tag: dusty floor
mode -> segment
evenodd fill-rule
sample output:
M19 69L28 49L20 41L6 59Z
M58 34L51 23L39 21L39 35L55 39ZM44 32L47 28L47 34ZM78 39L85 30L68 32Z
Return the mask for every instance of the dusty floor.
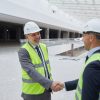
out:
M20 46L21 45L15 44L11 45L0 45L0 100L22 100L21 96L20 98L21 90L21 69L18 58L17 52ZM64 45L62 45L52 46L48 47L49 53L49 57L52 69L52 72L54 80L60 81L63 82L77 78L78 78L81 67L84 60L84 55L86 54L81 55L77 57L73 57L63 56L59 56L55 55L61 52L63 52L67 49L65 48L70 48L67 46L71 46L68 44ZM52 100L74 100L74 93L75 91L66 92L64 88L62 91L55 93L52 94Z

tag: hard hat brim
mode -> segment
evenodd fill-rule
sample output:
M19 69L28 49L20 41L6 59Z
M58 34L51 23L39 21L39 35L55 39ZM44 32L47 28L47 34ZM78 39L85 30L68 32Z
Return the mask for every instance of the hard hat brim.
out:
M23 34L25 35L34 33L42 31L42 29L39 29L39 30L32 32L34 31L32 31L28 33L27 32Z

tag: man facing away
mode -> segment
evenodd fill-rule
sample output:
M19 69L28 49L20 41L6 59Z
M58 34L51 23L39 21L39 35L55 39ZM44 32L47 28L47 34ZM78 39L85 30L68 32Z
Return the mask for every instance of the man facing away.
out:
M83 32L83 40L85 49L89 51L86 58L85 62L83 66L82 72L81 72L79 80L78 79L76 80L65 82L65 87L67 91L71 90L76 89L75 98L75 100L100 100L100 19L93 19L89 21L85 26Z
M24 27L24 34L27 40L27 42L22 46L18 52L20 62L22 70L22 96L24 100L51 100L51 91L55 91L55 92L60 90L63 89L63 85L59 82L55 81L52 80L51 69L49 61L47 46L45 44L41 43L40 42L41 37L40 34L41 29L39 27L36 23L32 22L27 22Z

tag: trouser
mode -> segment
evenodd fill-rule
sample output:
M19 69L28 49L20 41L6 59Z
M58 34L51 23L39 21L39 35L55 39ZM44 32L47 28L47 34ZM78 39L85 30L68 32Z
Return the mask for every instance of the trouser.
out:
M22 94L23 99L26 100L51 100L51 92L46 91L42 94L36 95L30 95Z

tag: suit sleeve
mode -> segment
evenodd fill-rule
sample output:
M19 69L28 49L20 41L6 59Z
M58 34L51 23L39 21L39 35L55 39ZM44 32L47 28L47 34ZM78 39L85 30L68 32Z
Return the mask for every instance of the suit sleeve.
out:
M38 73L34 68L34 64L31 63L31 60L29 55L27 51L23 48L21 48L18 52L19 60L22 67L28 74L32 79L41 84L44 88L49 89L52 83L52 81Z
M68 91L76 89L78 83L78 79L74 80L65 82L65 87L66 91Z

